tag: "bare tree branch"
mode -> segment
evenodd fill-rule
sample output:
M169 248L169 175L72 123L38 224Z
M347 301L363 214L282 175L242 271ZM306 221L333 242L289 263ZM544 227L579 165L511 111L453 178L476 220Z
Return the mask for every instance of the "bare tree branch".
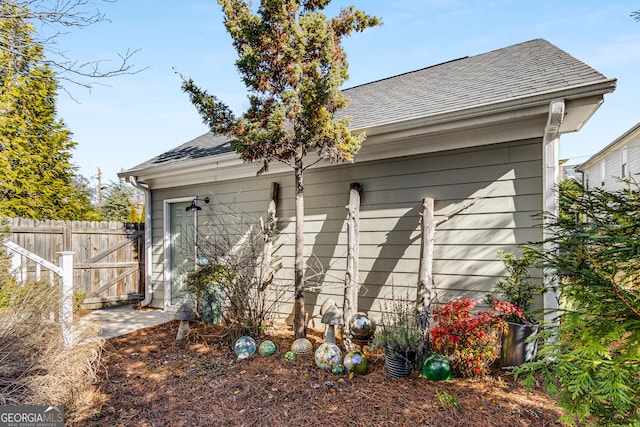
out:
M20 37L14 38L12 46L0 44L0 50L17 54L30 51L23 43L41 44L44 54L44 59L36 59L38 63L49 66L61 81L66 81L89 89L99 84L99 80L122 75L136 74L147 68L135 68L134 57L138 50L127 49L125 53L117 53L118 59L98 59L82 62L70 56L68 52L61 48L60 39L69 33L73 29L81 29L102 22L110 22L104 13L100 11L92 0L2 0L15 7L0 8L0 19L20 19L30 21L34 27L35 33L32 39L28 41ZM33 62L35 58L24 58L24 62ZM99 0L106 3L115 2L112 0Z

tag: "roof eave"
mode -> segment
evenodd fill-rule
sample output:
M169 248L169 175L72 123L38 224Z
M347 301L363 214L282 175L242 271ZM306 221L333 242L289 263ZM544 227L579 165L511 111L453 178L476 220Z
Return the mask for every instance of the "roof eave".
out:
M611 150L624 147L627 144L633 140L640 137L640 122L634 126L616 139L577 167L576 170L582 172L586 169L592 166L606 156Z
M365 128L354 128L351 132L358 133L366 132L368 145L381 145L394 141L413 138L438 132L443 133L517 119L547 114L549 102L554 99L563 99L569 104L580 108L567 108L568 116L573 114L569 120L570 125L560 129L561 133L578 130L589 118L602 103L603 95L614 91L616 79L606 79L601 81L511 99L504 101L482 104L467 108L442 112L435 114L398 121ZM234 151L218 155L136 169L132 169L118 173L119 178L135 176L138 181L146 183L152 188L163 188L202 183L204 178L209 182L254 176L259 168L256 164L244 162ZM289 169L284 165L274 162L271 168L271 173L283 172ZM389 150L381 148L374 157L380 157ZM394 156L398 156L397 147L394 147Z

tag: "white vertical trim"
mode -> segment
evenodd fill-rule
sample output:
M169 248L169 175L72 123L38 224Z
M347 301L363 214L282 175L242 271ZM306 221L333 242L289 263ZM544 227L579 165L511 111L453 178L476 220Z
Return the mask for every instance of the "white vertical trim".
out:
M549 111L549 115L543 139L543 163L544 167L543 174L543 208L545 212L553 217L557 217L559 213L559 196L558 198L560 169L559 162L559 129L565 114L565 105L564 100L554 100L550 102ZM548 290L544 293L543 307L545 311L545 321L552 321L556 315L551 311L558 308L558 296L555 291L556 285L553 275L548 274L544 274L544 280ZM543 229L543 237L545 240L551 237L551 231L546 223ZM545 244L544 251L554 251L558 249L549 244Z

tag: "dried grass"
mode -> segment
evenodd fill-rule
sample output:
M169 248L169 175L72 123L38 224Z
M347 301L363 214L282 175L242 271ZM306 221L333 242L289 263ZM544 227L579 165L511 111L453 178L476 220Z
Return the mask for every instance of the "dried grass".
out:
M62 331L55 319L60 299L57 288L45 283L31 283L29 284L7 284L0 289L6 298L0 312L0 405L62 405L70 403L78 391L94 380L100 358L103 341L97 338L97 330L88 325L78 324L73 326L77 344L72 346L66 346L63 341Z

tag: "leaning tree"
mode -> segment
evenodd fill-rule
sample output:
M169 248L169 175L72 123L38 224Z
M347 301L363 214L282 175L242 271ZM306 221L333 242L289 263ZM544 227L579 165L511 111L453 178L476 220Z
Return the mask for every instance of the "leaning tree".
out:
M250 107L243 115L236 117L230 108L213 95L197 86L192 80L183 78L182 89L186 92L213 133L226 135L230 138L232 148L246 161L262 162L258 174L267 172L271 161L280 161L292 167L295 175L295 200L294 331L296 337L305 337L303 234L304 213L303 176L305 169L321 160L340 162L351 161L363 142L365 135L351 135L348 118L334 120L334 113L347 105L348 99L340 92L340 87L348 77L346 55L341 44L343 38L355 31L359 32L381 23L379 19L351 7L341 10L337 16L328 19L322 12L331 0L262 0L255 14L247 2L238 0L218 0L222 6L225 26L232 39L238 55L236 65L249 92ZM318 157L308 162L306 155L317 151Z

